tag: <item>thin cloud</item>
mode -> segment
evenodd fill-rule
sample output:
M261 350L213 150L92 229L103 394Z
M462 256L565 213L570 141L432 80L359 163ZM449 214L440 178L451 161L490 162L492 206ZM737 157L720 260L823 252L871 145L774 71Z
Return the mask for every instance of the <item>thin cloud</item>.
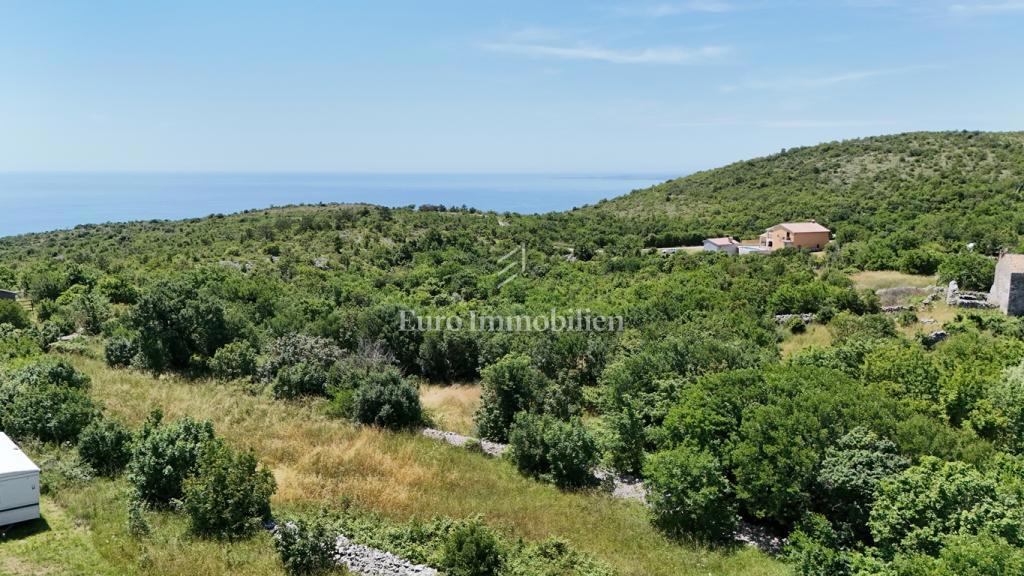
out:
M728 2L717 0L692 0L685 2L667 2L643 5L618 6L612 10L619 15L659 18L689 13L723 13L735 11L736 6Z
M847 128L890 126L896 123L891 121L873 120L827 120L805 119L765 120L749 120L725 118L694 121L675 122L660 124L659 128L690 128L713 127L745 127L779 129Z
M950 12L957 14L994 14L1016 12L1024 12L1024 1L1006 1L1004 2L972 3L966 3L952 4L949 8Z
M484 49L490 51L539 58L549 58L565 60L577 60L596 61L619 64L695 64L719 58L729 52L731 48L724 46L705 46L691 49L679 47L659 47L625 50L585 45L569 46L529 43L492 43L483 45Z
M839 84L861 81L872 78L888 76L896 76L924 70L934 69L938 66L913 66L900 68L856 71L816 77L798 77L781 79L769 81L751 81L735 85L726 85L721 87L722 92L735 92L743 89L760 90L797 90L827 87Z

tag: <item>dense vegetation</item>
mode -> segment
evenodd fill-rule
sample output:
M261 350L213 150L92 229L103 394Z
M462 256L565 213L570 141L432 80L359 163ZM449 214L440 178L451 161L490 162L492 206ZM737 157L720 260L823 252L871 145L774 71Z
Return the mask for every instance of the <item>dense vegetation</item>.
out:
M966 288L985 289L992 279L992 252L1020 245L1024 139L1018 134L905 134L801 149L689 177L572 213L529 217L476 211L329 205L275 209L184 221L98 225L0 240L0 280L16 284L31 302L34 319L19 308L0 309L6 324L0 335L0 426L23 438L77 443L82 458L110 477L125 469L139 510L181 508L194 534L215 539L245 538L269 517L274 482L255 455L229 449L207 423L186 417L166 423L157 415L135 432L107 419L88 393L89 380L43 350L74 350L57 337L73 332L99 336L108 366L190 378L231 380L239 391L284 403L321 398L332 417L398 431L429 422L416 393L417 382L482 381L482 401L475 423L482 438L511 443L510 459L524 475L570 490L588 489L597 463L646 479L652 523L671 538L728 544L742 525L752 523L790 540L785 554L802 574L1005 573L1023 562L1024 323L988 312L960 316L944 326L950 337L942 342L909 335L881 311L875 293L855 289L849 271L894 268L957 280ZM576 555L561 543L513 544L474 521L438 519L431 525L374 532L348 516L328 521L455 573L475 563L509 575L538 555L556 563ZM777 221L811 217L833 227L837 238L823 257L790 251L743 259L703 253L662 257L643 248L722 234L750 235ZM621 316L624 331L522 332L402 329L404 317L575 314ZM299 519L277 539L284 565L294 572L321 567L325 519ZM783 358L779 341L806 328L802 321L779 327L774 314L814 313L832 341ZM527 270L504 285L500 257L523 244L528 252ZM579 574L604 574L605 567L595 564Z

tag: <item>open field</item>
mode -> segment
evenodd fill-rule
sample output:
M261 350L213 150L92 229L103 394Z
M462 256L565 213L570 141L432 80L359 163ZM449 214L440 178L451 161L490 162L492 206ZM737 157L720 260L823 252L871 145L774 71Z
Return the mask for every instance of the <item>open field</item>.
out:
M436 428L465 435L475 435L474 415L480 402L480 385L473 385L454 384L445 386L437 385L421 385L420 390L421 403L433 420L433 424Z
M935 276L928 276L907 274L895 271L865 271L856 273L850 276L858 289L866 289L875 290L898 287L907 287L922 288L931 285L935 285L939 282Z
M156 379L141 373L110 370L97 360L75 357L74 364L93 378L92 396L104 402L110 414L137 426L156 405L162 407L168 420L184 415L212 419L219 434L236 446L253 449L272 469L280 487L272 502L277 513L339 506L345 497L358 506L396 520L437 516L466 517L478 514L508 534L536 540L557 535L608 563L623 574L640 575L717 574L772 575L789 573L786 566L752 549L720 550L668 541L651 527L642 506L597 493L567 493L522 477L507 463L435 442L412 433L396 434L352 425L323 416L318 402L283 402L248 395L230 386L214 382L190 382L171 376ZM279 570L266 534L252 541L227 546L185 539L182 518L156 514L155 537L161 540L142 545L124 536L125 505L122 482L100 481L64 498L62 514L70 515L72 523L89 527L82 536L93 543L102 558L118 567L113 572L131 573L142 557L148 572L160 574L212 574L230 567L247 574L269 574ZM16 562L37 562L36 534L20 540ZM50 565L55 573L75 573L59 558Z

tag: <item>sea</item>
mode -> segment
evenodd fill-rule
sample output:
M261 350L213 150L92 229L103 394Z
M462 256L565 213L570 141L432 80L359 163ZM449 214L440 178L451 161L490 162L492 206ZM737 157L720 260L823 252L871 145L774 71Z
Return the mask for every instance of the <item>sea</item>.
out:
M474 207L482 210L531 214L567 210L642 189L678 176L680 174L466 174L262 173L0 173L0 237L68 228L83 224L160 219L180 219L292 204L339 203L369 203L393 207L425 204Z

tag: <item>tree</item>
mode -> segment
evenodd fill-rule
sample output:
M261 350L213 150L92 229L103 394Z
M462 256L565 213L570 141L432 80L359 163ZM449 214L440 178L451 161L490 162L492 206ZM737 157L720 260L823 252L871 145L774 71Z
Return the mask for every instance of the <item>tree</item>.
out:
M127 324L136 334L140 354L148 369L159 372L169 369L186 369L197 359L210 359L219 348L230 340L223 302L203 290L201 281L195 278L173 278L158 280L144 290L127 318Z
M669 451L659 452L649 457L644 469L648 490L648 500L655 525L670 535L677 537L688 535L711 541L725 541L731 538L738 524L737 506L732 489L717 458L707 452L684 445Z
M206 442L197 465L195 474L185 479L183 486L183 508L188 516L191 531L198 535L223 539L237 539L253 534L262 527L262 523L271 518L270 499L277 487L272 474L266 466L261 466L253 453L232 451L223 441Z
M532 366L529 356L518 354L510 354L483 370L481 404L476 414L476 424L481 436L491 441L504 442L508 440L508 431L517 413L532 408L539 400L540 394L547 386L547 380L541 372Z

